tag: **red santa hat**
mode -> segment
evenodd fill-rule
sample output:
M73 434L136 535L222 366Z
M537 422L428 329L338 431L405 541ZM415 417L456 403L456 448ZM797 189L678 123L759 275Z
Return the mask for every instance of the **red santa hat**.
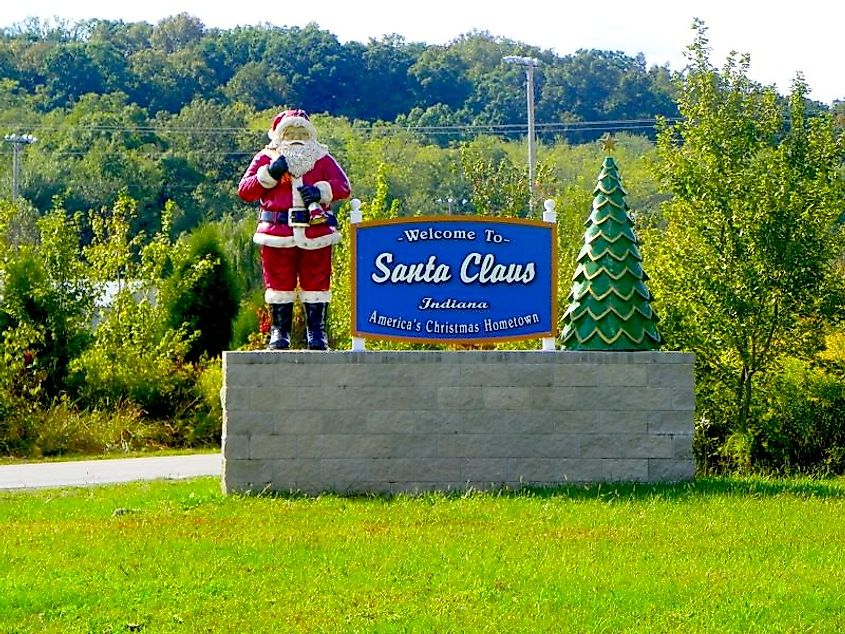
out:
M313 124L311 123L307 113L301 109L290 109L279 113L274 119L268 134L269 139L277 144L281 142L283 133L286 128L296 126L305 128L309 132L309 137L312 141L316 141L317 137L317 131Z

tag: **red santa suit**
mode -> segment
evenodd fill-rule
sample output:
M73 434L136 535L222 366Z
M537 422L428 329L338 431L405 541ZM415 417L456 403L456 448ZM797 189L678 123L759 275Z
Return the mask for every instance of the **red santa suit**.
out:
M243 201L259 203L259 221L253 240L260 245L265 289L265 300L270 306L292 304L298 296L308 312L310 305L321 305L325 319L325 306L330 300L331 246L341 240L331 208L332 202L348 198L351 192L347 176L325 146L316 142L316 131L303 110L291 110L278 114L268 134L272 142L255 155L239 184L238 192ZM284 131L291 126L306 128L310 139L300 144L283 140ZM311 185L319 190L319 201L305 207L299 188ZM288 171L278 178L271 176L269 168L280 155L285 155Z

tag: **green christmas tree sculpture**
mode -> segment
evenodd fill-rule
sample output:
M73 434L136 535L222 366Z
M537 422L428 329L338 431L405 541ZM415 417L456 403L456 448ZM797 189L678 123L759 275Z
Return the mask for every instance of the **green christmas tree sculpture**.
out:
M650 305L652 297L645 283L648 278L642 267L642 260L625 197L627 193L621 183L617 167L612 156L605 157L595 190L591 213L587 222L583 246L578 256L571 290L568 297L569 305L564 315L563 348L573 350L610 351L655 350L661 344L661 337L656 327L657 318ZM606 135L603 139L603 147L608 154L613 149L614 141Z

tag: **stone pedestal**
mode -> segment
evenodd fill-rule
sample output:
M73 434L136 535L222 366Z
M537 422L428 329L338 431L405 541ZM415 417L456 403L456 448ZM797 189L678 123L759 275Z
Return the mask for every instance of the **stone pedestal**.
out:
M684 480L695 476L691 450L694 406L692 354L671 352L473 351L449 352L225 352L224 357L223 487L226 492L297 491L307 492L401 492L552 485L570 482L623 481L654 482Z

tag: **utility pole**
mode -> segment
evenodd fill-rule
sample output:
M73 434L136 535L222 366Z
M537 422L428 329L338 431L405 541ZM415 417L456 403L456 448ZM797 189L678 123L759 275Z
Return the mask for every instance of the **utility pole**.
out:
M20 161L20 155L24 146L32 144L36 142L37 138L29 134L20 135L16 134L8 134L4 136L4 141L12 144L13 150L12 196L12 200L17 200L19 193Z
M535 188L535 172L536 160L535 137L534 104L534 71L540 62L536 58L517 56L505 56L502 61L525 67L526 76L528 137L528 169L529 191L529 216L533 216L536 195Z

